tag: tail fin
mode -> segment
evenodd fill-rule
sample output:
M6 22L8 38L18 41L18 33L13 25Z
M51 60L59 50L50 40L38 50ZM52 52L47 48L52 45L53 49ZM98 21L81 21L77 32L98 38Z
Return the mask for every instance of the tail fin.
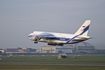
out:
M75 34L76 35L80 35L87 36L90 24L91 20L86 20L84 23L78 30Z

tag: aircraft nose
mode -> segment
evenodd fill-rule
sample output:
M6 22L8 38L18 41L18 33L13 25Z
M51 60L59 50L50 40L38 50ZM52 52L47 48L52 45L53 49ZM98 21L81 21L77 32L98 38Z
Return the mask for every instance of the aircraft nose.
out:
M34 34L32 33L31 32L28 36L29 41L30 40L34 40Z
M30 33L28 36L28 39L30 39Z
M28 39L30 36L31 35L28 35Z
M28 38L31 39L32 35L32 33L28 35Z

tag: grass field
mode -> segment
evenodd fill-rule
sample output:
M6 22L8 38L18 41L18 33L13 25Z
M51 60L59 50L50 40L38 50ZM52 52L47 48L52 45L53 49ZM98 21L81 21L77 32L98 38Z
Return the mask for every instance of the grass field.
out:
M17 56L13 57L14 56L10 57L1 57L0 63L1 62L2 63L3 62L40 62L47 63L45 62L49 63L53 63L56 64L57 62L62 64L65 63L77 63L75 64L80 63L91 63L89 64L95 63L93 64L97 63L95 64L100 63L105 63L105 56L74 56L76 57L72 56L71 56L65 59L58 59L57 56L23 56L19 57ZM2 65L1 63L0 67L0 70L105 70L105 66L77 66L63 65Z
M28 57L24 56L26 57L2 57L0 61L1 62L54 62L52 63L57 62L63 63L61 62L72 63L105 63L105 56L76 56L74 57L72 56L65 59L58 59L57 56L34 56L30 57L26 56Z
M0 68L0 70L105 70L105 67L98 66L100 67L92 66L51 66L47 65L49 66L43 66L45 65L41 66L42 65L38 66L39 65L32 66L34 65L29 66L21 65L22 66L18 65L19 66L15 65L14 66L10 65L8 66L4 65L1 65Z

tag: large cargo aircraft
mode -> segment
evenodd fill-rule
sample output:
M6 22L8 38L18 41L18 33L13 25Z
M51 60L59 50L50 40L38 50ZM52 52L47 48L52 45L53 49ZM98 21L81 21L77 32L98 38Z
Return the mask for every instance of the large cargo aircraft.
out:
M35 42L33 43L44 42L48 44L48 45L52 45L56 46L57 45L62 46L66 44L73 44L77 43L90 39L90 37L86 35L88 35L88 32L91 20L86 20L83 25L79 28L75 34L70 34L60 33L48 32L38 31L34 31L34 32L29 34L28 36L29 40L31 40Z

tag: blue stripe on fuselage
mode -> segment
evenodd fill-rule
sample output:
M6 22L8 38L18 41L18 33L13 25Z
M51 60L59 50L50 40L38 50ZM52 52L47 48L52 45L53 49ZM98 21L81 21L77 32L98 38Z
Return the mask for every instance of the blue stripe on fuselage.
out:
M53 39L48 39L50 40L59 41L57 42L61 41L66 43L70 38L64 38L60 37L56 37ZM73 43L77 43L85 40L73 39L72 42L69 42L73 44Z
M56 37L53 39L48 39L51 40L56 40L63 41L67 41L71 38L64 38L60 37ZM81 41L78 39L74 39L71 41Z

